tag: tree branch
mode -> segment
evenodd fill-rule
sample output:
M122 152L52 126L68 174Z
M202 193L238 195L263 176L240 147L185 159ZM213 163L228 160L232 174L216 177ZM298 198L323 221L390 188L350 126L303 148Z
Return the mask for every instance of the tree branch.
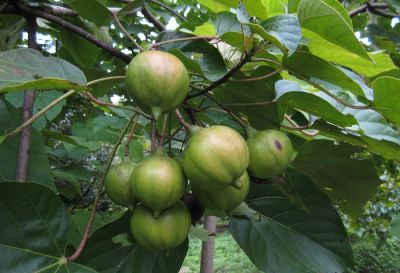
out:
M185 129L189 130L191 126L190 124L186 122L184 118L180 112L178 108L174 110L176 111L175 112L177 117L179 121L183 126Z
M71 256L67 257L67 261L74 261L80 256L84 249L86 245L91 230L93 225L97 210L97 206L100 200L100 198L104 184L106 176L108 172L112 162L113 158L115 155L119 146L123 139L126 133L135 119L135 115L133 115L120 135L118 140L115 145L110 155L106 164L106 168L104 172L101 177L100 182L96 196L89 219L84 231L80 244L76 250Z
M166 28L165 25L160 22L148 9L146 4L144 4L143 7L142 12L146 19L154 25L159 31L163 31L167 29Z
M230 79L234 74L240 70L242 66L246 64L251 58L253 53L256 49L254 48L252 49L251 49L249 53L247 53L245 57L234 67L224 76L220 79L214 82L206 88L203 90L193 94L187 96L186 99L189 99L200 96L207 93L217 87L221 85Z
M162 7L170 12L177 17L183 21L187 21L187 19L183 16L181 15L173 9L167 5L157 0L149 0L147 1L155 4L161 7Z
M144 50L136 41L124 27L120 21L118 17L117 13L112 13L113 15L114 20L119 27L123 33L125 33L130 40L135 46L137 48L141 51L145 51Z
M14 6L9 6L1 12L4 13L19 14L24 16L33 17L39 17L45 19L58 25L68 30L72 31L101 48L105 50L113 56L118 58L126 63L130 63L131 57L114 48L110 45L102 41L90 33L77 26L66 21L58 17L35 8L33 8L23 5L19 5L18 8L12 7Z
M22 132L20 137L18 158L16 172L16 181L21 182L26 182L26 179L28 168L29 157L31 145L31 135L32 131L30 122L28 125L22 128ZM33 113L33 107L35 99L35 90L26 90L24 96L23 108L22 117L22 122L25 123L32 117ZM28 47L36 50L36 34L37 28L36 21L36 17L26 16L27 23L28 41Z

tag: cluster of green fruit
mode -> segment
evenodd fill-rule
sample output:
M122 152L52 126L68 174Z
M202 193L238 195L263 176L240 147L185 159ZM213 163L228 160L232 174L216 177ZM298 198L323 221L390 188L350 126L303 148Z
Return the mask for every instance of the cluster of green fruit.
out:
M113 166L107 174L105 188L111 200L118 204L133 209L131 220L131 231L136 241L147 249L164 251L178 246L187 238L191 223L191 214L181 199L187 190L187 179L190 183L190 190L200 203L211 212L228 213L244 201L250 189L250 178L248 172L255 177L265 179L281 174L292 159L292 146L288 137L281 132L272 130L258 131L252 128L247 128L248 138L247 143L239 133L227 126L216 125L205 128L194 126L190 128L191 138L183 153L182 164L168 157L160 147L138 165L129 161ZM127 87L144 111L151 112L156 119L163 113L167 113L180 105L186 96L189 88L189 78L186 68L176 57L168 53L157 51L147 51L136 56L129 65L126 76Z

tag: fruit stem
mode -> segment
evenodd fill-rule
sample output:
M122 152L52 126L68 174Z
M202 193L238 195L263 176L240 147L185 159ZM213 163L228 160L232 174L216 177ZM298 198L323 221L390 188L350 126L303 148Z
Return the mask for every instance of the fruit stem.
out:
M136 112L134 116L134 121L129 134L127 141L125 145L125 160L130 160L129 157L129 147L135 131L137 124L139 116L138 112L137 114Z
M195 134L204 128L196 125L191 125L189 129L190 135L194 135Z
M66 258L69 261L74 261L80 256L84 249L86 245L91 230L93 225L97 210L98 203L99 203L106 176L110 168L113 159L116 153L118 148L131 125L134 121L135 117L133 115L120 135L118 140L115 145L107 161L105 170L102 174L97 192L95 200L93 204L91 213L88 222L86 226L80 243L78 247L72 255Z
M185 121L184 117L183 117L178 108L176 108L175 111L177 117L179 121L185 128L186 129L190 131L191 125Z
M246 132L247 138L249 138L255 135L255 134L259 131L249 125L245 128Z
M151 151L155 151L157 146L156 136L157 134L157 127L156 120L157 119L153 118L151 120Z
M241 181L240 178L239 176L239 178L235 180L232 184L232 186L240 190L242 187L243 186Z

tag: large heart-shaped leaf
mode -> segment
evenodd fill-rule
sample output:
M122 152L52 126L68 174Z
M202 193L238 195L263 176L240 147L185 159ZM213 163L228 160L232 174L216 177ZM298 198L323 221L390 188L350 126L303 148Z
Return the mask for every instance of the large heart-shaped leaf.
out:
M355 153L363 151L356 147L347 144L335 145L334 142L326 140L314 140L303 145L292 163L295 168L305 174L329 196L333 200L335 200L343 211L350 214L356 215L362 212L365 204L376 192L378 187L381 182L377 173L371 160L364 160L353 158Z
M62 202L55 193L43 186L31 183L27 183L6 182L0 184L0 218L2 223L0 226L0 254L2 258L0 265L0 272L16 273L25 272L58 272L95 273L96 271L87 267L76 264L68 263L65 254L69 224L69 215Z
M318 190L308 178L290 169L285 180L288 187L292 189L292 194L301 202L291 202L291 198L283 194L278 185L268 185L252 184L250 193L246 202L256 213L256 215L249 214L243 217L235 217L231 220L230 229L233 236L255 265L265 272L269 273L276 272L285 273L324 272L328 273L343 272L352 262L352 251L344 227L338 214L331 204L329 200L322 192Z
M27 48L21 48L2 52L0 52L0 93L3 92L18 91L31 88L38 89L67 89L86 90L86 79L83 73L78 68L67 62L59 58L53 57L44 57L42 54L35 50Z

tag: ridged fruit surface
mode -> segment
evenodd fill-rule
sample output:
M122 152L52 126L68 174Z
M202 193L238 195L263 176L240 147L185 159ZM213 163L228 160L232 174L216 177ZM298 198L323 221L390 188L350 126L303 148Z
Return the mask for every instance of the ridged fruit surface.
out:
M286 168L289 164L293 155L293 148L290 139L282 132L275 130L265 130L261 131L258 131L250 135L247 141L250 156L249 159L249 170L250 174L258 178L270 178L283 173Z
M134 205L136 200L129 190L130 179L131 175L137 165L132 162L128 161L112 166L107 174L105 181L105 190L108 195L113 202L122 206L126 207L130 207Z
M237 181L247 168L249 155L247 146L245 141L239 133L229 127L220 125L217 125L197 130L191 138L184 152L183 159L183 167L186 175L192 184L199 189L208 190L223 188L231 184L240 187L240 181Z
M130 180L130 188L132 193L141 203L154 210L156 214L171 206L182 197L186 189L187 181L180 164L166 155L159 149L157 152L144 159L136 168Z
M160 114L168 112L176 108L181 104L188 93L189 87L189 78L187 70L181 61L176 57L170 53L159 51L145 51L135 56L130 63L126 72L126 83L128 92L137 100L142 108L146 111L151 111L157 120Z
M250 186L250 179L246 171L240 178L242 186L240 189L234 187L230 185L224 188L217 190L210 191L206 191L192 187L192 191L195 196L204 207L210 210L220 211L227 212L231 211L243 202L247 196Z
M188 235L191 224L191 217L188 209L181 200L168 209L163 211L156 219L151 210L142 205L138 206L135 210L131 218L130 225L133 236L138 243L143 247L149 250L154 250L165 251L177 247L184 242Z

